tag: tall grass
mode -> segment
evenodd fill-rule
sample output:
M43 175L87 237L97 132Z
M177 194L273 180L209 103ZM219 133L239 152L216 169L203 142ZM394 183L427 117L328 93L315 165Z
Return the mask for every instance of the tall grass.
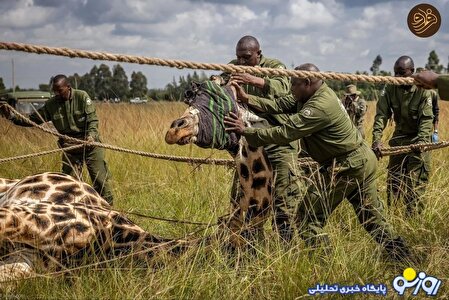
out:
M333 253L327 256L319 249L314 251L306 247L300 239L295 239L289 248L278 243L275 235L267 224L266 241L255 246L254 250L243 253L239 261L223 252L219 246L199 247L176 259L168 259L163 268L144 268L119 261L100 267L90 267L62 276L51 276L20 281L14 289L2 295L27 298L76 299L94 298L103 299L147 299L151 298L178 299L188 298L201 299L237 299L270 298L289 299L306 297L308 288L320 283L358 284L375 283L387 283L389 298L394 295L391 283L394 277L401 274L406 266L392 264L383 258L381 249L360 226L350 205L343 202L329 220L325 230L331 237ZM152 159L115 152L107 151L106 158L112 173L116 208L125 211L131 210L160 217L214 223L219 216L228 212L232 173L231 169L206 165L198 166ZM438 296L448 295L449 229L447 222L449 211L447 196L449 191L447 148L432 153L432 173L430 184L424 197L426 208L422 214L413 218L406 218L400 203L386 211L388 220L423 259L423 263L411 267L443 280ZM166 154L201 157L228 158L226 153L215 150L206 150L193 146L168 146L163 140L166 130L172 122L186 107L179 103L150 103L145 105L109 104L97 104L102 140L107 143L135 149ZM32 128L19 128L0 118L0 157L7 157L56 148L55 138ZM0 164L0 177L17 178L40 172L60 170L60 155L48 156ZM196 230L197 226L167 223L129 215L135 222L152 233L167 237L179 237ZM378 185L381 197L385 199L387 158L379 161L379 178ZM444 117L448 112L449 106L442 102L440 128L442 140L449 136L449 123ZM366 123L368 138L374 115L374 108L370 105ZM386 128L385 137L391 134L392 128ZM363 295L367 298L375 298L379 296Z

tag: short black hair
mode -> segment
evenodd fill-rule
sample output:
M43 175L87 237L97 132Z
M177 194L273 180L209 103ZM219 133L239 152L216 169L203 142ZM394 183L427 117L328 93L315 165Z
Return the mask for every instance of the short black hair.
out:
M53 84L57 84L64 83L66 85L70 85L70 84L66 75L61 74L55 75L57 76L52 77L51 82L51 86L55 85Z
M399 62L403 62L406 66L412 69L414 69L414 63L413 59L409 56L408 56L405 55L400 57L396 60L395 65L399 63Z
M260 45L258 41L255 37L248 35L244 36L238 41L236 48L243 46L248 47L248 46L254 49L256 49L260 50Z

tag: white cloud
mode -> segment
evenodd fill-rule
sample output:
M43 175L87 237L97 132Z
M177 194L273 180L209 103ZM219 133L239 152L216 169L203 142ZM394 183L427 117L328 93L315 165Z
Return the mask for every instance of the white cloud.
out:
M274 24L280 28L303 29L311 26L322 25L324 26L333 24L336 20L332 12L322 3L318 2L314 2L307 0L290 0L288 6L287 12L279 15L275 19Z
M258 16L251 10L245 6L239 5L233 5L225 7L225 11L240 21L240 23L241 23L257 19L257 18L261 16ZM264 15L266 16L267 14L265 11Z
M370 54L370 49L366 49L360 52L360 57L364 57L368 56L369 52Z
M409 32L406 22L408 11L419 1L363 1L354 6L336 0L238 1L223 2L212 0L195 1L183 0L100 0L83 2L76 0L60 2L50 1L55 6L37 6L40 1L27 0L4 2L0 0L2 15L0 19L0 40L49 45L163 58L215 63L224 63L235 57L235 44L240 37L247 34L256 36L260 41L264 55L280 59L289 67L306 62L316 63L321 70L352 72L368 70L376 54L381 54L384 60L381 69L391 70L396 57L405 54L412 55L417 66L424 65L431 50L436 49L442 63L446 65L449 52L449 33L442 27L435 36L427 39L419 39ZM23 87L36 87L55 73L85 73L95 64L103 63L88 60L72 59L5 51L0 51L0 71L10 70L11 58L15 57L18 84ZM193 71L131 64L123 64L129 76L133 70L140 70L147 75L150 87L163 87L176 75ZM3 72L2 76L7 86L11 85L9 77Z
M32 6L31 3L25 3L23 7L19 7L15 9L3 12L0 18L0 28L3 27L14 29L23 29L45 25L52 17L56 10L52 8L45 8Z

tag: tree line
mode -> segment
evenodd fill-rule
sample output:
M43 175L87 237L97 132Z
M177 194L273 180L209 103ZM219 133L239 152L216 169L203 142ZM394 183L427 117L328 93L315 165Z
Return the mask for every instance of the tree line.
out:
M174 76L172 81L163 88L155 89L148 89L148 84L146 76L141 72L132 72L130 80L122 66L119 64L114 65L111 70L107 64L102 64L98 66L94 65L91 70L83 75L75 74L68 76L70 82L73 87L84 90L93 98L99 100L107 100L118 99L125 101L136 97L145 98L149 98L153 100L178 101L182 100L185 89L189 87L192 81L200 82L208 79L204 71L199 74L195 71L184 76L179 76L177 81ZM374 84L365 82L359 82L356 87L361 91L364 98L368 100L378 100L381 91L385 85ZM432 50L429 54L427 64L423 67L415 67L416 71L423 69L432 70L438 73L449 73L449 61L446 67L442 65L436 51ZM383 61L381 55L377 55L374 60L370 69L372 75L387 76L392 75L391 72L380 69ZM342 97L346 85L352 83L334 80L327 80L328 85ZM39 90L44 91L50 91L49 84L39 84ZM9 91L13 89L6 89L0 76L0 92ZM368 71L357 71L356 74L363 74L368 75ZM22 90L17 85L15 91Z
M119 64L114 65L111 71L108 65L102 64L99 66L94 65L91 70L83 75L75 74L68 76L69 81L72 87L86 91L92 98L99 100L119 99L123 101L137 97L146 98L148 92L146 76L141 72L134 72L133 70L130 81L123 67ZM48 90L50 86L46 85L40 85L39 90Z

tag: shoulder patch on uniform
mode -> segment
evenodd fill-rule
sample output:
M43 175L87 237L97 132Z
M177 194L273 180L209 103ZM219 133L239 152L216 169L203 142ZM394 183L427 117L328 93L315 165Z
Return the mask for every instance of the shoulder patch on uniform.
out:
M432 106L432 98L428 97L430 98L427 98L426 103L428 106Z
M279 65L277 68L283 69L287 68L283 65Z
M93 104L92 103L91 99L89 98L86 99L86 104L89 105Z
M302 115L306 117L308 117L312 115L312 113L311 109L307 108L306 108L302 111Z

